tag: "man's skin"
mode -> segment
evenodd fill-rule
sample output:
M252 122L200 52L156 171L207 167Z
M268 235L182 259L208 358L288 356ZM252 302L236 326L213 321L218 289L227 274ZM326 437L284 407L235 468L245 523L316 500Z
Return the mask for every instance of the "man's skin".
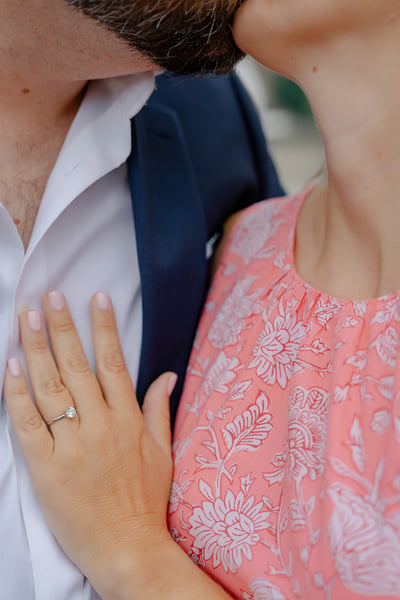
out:
M0 0L0 179L1 201L14 221L26 249L28 244L46 183L66 135L83 97L88 80L151 70L161 66L184 72L198 69L202 47L205 55L205 70L229 71L240 54L231 40L230 24L234 8L240 4L240 0L212 0L208 3L202 3L204 13L199 15L196 0L162 0L156 3L149 3L145 0L120 2L95 2L55 0ZM133 46L136 28L140 25L141 45L147 32L155 55L146 47L140 52ZM177 27L168 29L158 42L154 36L162 27L162 18L171 23L171 10ZM179 64L176 57L186 50L187 59ZM195 25L200 17L201 27ZM170 47L177 48L174 55ZM154 14L154 5L159 12Z

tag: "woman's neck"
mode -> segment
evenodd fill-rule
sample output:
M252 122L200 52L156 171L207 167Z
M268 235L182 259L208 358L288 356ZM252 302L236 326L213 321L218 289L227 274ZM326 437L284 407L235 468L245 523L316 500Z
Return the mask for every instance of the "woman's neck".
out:
M325 147L327 168L327 184L312 196L305 206L299 221L297 254L299 270L326 287L326 291L347 297L365 297L378 296L393 289L400 289L400 271L398 264L400 242L400 81L394 59L396 44L390 45L391 37L383 44L370 40L361 45L359 38L350 37L317 54L314 63L306 62L298 80L309 98ZM307 252L300 238L302 233L310 237L312 250Z

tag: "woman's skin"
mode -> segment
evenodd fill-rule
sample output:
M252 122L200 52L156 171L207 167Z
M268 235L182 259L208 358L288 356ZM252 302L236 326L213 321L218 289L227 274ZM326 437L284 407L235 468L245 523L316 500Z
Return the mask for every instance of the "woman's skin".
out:
M20 316L21 338L36 405L32 401L19 361L11 358L5 380L7 407L29 467L33 483L49 524L64 550L89 579L103 600L147 599L184 600L203 598L222 600L229 597L195 565L168 533L166 513L172 474L171 440L168 399L176 380L175 373L164 373L148 390L142 412L138 405L119 342L111 301L105 293L99 293L92 299L91 308L97 379L90 369L72 321L64 296L54 290L43 297L43 310L55 360L47 343L43 318L38 311L27 311ZM47 427L46 422L63 413L68 406L75 406L79 415L73 419L63 419Z
M53 293L44 296L43 309L57 365L53 361L46 343L44 325L38 313L31 311L21 316L21 336L38 411L32 402L18 362L12 360L6 374L5 391L8 409L28 463L38 496L57 539L104 599L221 599L229 597L194 564L171 538L167 528L166 513L172 466L168 422L168 390L173 374L165 374L151 386L141 415L120 352L111 306L105 294L96 297L91 305L98 383L88 368L63 297ZM311 193L301 211L296 236L296 265L301 276L323 291L345 298L370 298L400 288L400 271L398 267L400 207L400 118L400 79L399 74L400 0L245 0L237 15L234 32L238 44L268 66L296 80L309 97L326 148L327 182ZM48 429L44 423L74 404L78 407L79 419L59 421Z
M301 276L321 290L342 298L372 298L400 288L398 225L400 221L399 191L400 187L400 81L399 72L400 0L246 0L239 10L235 23L234 35L238 44L261 62L298 82L308 97L325 146L327 169L327 184L313 194L303 208L297 228L296 263Z

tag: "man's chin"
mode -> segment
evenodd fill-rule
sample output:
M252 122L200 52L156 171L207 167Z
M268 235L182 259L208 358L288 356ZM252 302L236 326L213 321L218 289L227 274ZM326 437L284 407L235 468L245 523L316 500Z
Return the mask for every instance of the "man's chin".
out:
M68 4L128 44L129 48L137 52L162 68L178 74L230 73L243 54L236 45L232 36L232 25L235 14L243 0L190 0L181 0L173 2L169 0L160 0L154 3L147 0L113 0L106 2L98 0L66 0Z

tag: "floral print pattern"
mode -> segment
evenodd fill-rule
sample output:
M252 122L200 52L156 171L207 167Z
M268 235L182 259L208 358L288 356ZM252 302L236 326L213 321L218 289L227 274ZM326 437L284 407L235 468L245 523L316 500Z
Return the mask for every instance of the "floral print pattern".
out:
M213 567L222 566L226 572L235 573L242 564L242 555L252 561L252 552L251 548L261 540L257 530L268 529L268 518L270 513L264 510L263 502L254 505L254 496L249 497L246 501L242 491L235 497L229 489L224 499L212 497L211 487L204 494L212 500L203 502L201 507L195 507L193 513L189 520L189 533L194 539L193 546L204 551L205 560L212 558ZM203 493L207 484L202 482Z
M345 301L325 295L302 280L296 272L293 253L297 216L307 192L295 196L261 203L245 211L235 226L207 300L193 350L175 428L173 445L175 468L169 507L170 531L195 562L239 600L354 600L373 597L387 600L400 597L400 387L399 368L400 332L400 292L370 300Z
M306 334L307 329L301 322L297 321L295 315L291 315L289 311L284 314L279 314L272 324L269 320L265 326L263 331L258 339L255 347L253 353L254 358L248 368L256 367L256 375L269 384L273 384L277 382L279 386L285 389L297 364L296 359L299 346Z

